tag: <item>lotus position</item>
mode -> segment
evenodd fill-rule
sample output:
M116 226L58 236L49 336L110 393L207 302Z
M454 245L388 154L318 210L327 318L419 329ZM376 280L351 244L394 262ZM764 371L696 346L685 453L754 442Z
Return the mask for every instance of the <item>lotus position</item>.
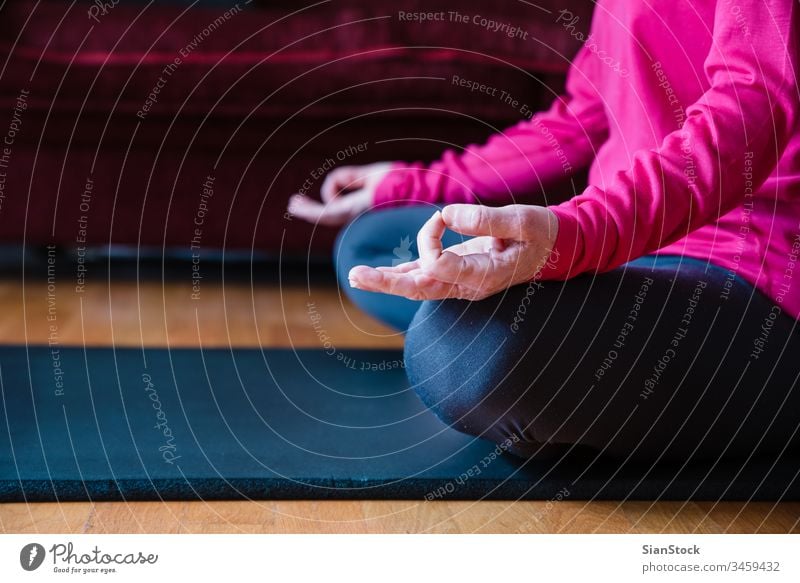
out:
M485 144L447 152L435 163L395 162L338 168L326 175L319 201L295 195L289 211L311 222L343 225L334 255L341 284L360 308L405 333L405 362L410 382L425 404L454 429L499 443L512 439L512 453L525 457L548 456L577 448L627 460L684 462L782 452L800 445L800 331L800 149L798 72L800 4L791 0L657 0L650 2L599 0L590 34L570 66L565 91L549 108L496 135ZM564 175L589 167L588 188L577 193L552 188Z

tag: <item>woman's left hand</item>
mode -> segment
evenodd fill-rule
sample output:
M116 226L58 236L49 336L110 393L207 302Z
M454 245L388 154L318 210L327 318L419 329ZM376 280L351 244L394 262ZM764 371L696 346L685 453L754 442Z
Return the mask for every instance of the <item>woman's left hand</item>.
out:
M528 205L512 205L496 208L479 205L455 204L436 212L420 230L417 239L420 259L392 267L378 267L356 266L349 273L350 285L358 289L402 296L414 300L426 300L450 298L480 300L518 284L532 280L550 258L558 227L557 217L545 207ZM443 250L441 238L446 228L474 238Z

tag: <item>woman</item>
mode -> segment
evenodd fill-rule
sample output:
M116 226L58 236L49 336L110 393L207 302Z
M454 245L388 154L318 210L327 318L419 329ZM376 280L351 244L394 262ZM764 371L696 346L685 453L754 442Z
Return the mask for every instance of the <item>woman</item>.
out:
M499 442L512 438L517 456L541 456L557 446L583 446L608 455L644 460L711 458L780 452L800 444L800 335L795 326L800 313L800 158L798 65L798 3L790 0L652 1L601 0L597 4L591 33L569 70L566 91L548 110L490 139L486 145L448 153L432 165L392 163L333 170L322 187L323 204L296 195L289 210L307 220L334 223L358 218L342 231L335 255L341 279L357 289L351 297L366 310L407 333L405 352L409 378L425 404L456 429ZM589 187L578 196L534 201L530 195L571 169L590 166ZM419 259L398 263L397 243L416 230ZM473 238L460 239L445 229Z

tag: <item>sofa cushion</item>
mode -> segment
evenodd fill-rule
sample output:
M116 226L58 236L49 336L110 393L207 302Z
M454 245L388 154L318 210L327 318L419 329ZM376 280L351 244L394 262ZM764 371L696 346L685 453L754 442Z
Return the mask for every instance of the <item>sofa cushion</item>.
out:
M117 5L40 0L7 0L0 11L0 44L8 58L0 72L0 134L4 132L23 90L26 107L18 124L0 199L0 240L74 245L119 243L140 246L190 246L197 237L196 219L204 204L201 248L255 249L298 256L327 255L336 231L285 217L287 197L305 187L315 196L322 180L315 169L333 164L356 164L379 160L430 160L444 149L479 141L549 103L563 83L563 74L578 42L556 20L563 6L571 7L585 30L592 2L539 0L538 7L516 0L491 3L402 1L388 5L350 0L335 0L304 7L295 3L256 0L233 10L205 0L202 8L179 3L121 1ZM400 13L444 12L448 21L400 20ZM213 175L213 198L204 197L204 183ZM499 29L503 23L520 28L511 37ZM337 153L367 143L366 147L340 159ZM466 22L449 20L450 10L466 16ZM483 19L499 22L496 30L487 27ZM502 98L502 90L518 105Z
M542 0L536 6L516 0L492 3L403 1L389 4L339 0L308 5L259 2L231 4L229 9L156 3L149 6L128 2L101 10L100 3L69 3L60 1L8 0L0 18L0 46L11 55L1 83L4 89L28 86L33 107L57 110L118 111L145 118L152 116L171 116L179 109L191 114L282 116L294 114L303 106L302 116L357 114L373 107L396 108L401 116L407 107L464 108L468 114L506 116L508 106L477 91L465 99L466 88L453 83L453 70L463 79L517 95L527 94L540 82L524 73L563 74L578 43L556 20L566 3ZM592 2L572 0L565 7L584 17L582 26L587 24ZM414 15L434 15L442 20L415 21Z

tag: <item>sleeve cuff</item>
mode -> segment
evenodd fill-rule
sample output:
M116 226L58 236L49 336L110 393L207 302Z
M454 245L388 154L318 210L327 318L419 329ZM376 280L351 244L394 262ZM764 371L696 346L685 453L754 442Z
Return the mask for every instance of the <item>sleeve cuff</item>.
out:
M558 205L546 207L558 218L558 230L555 241L549 257L544 267L540 272L539 278L543 280L565 280L578 274L574 267L577 263L581 246L579 227L576 215L577 210L575 205L568 202Z

